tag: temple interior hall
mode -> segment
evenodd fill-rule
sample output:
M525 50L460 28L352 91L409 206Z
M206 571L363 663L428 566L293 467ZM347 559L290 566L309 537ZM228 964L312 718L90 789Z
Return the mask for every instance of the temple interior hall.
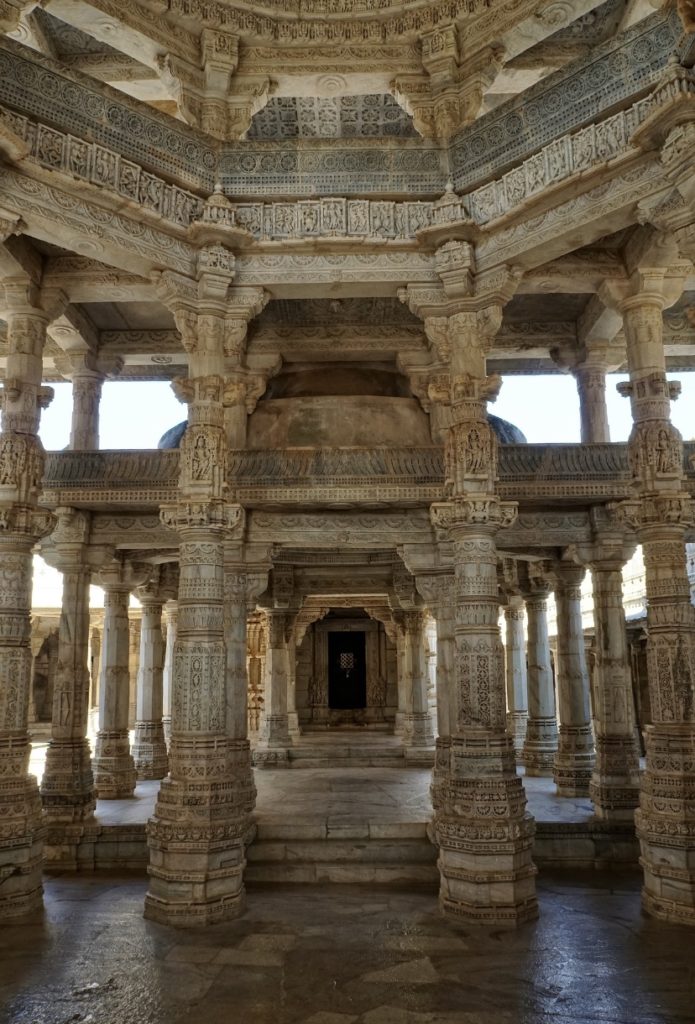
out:
M693 1024L695 999L695 2L685 0L0 0L0 1024L670 1024Z

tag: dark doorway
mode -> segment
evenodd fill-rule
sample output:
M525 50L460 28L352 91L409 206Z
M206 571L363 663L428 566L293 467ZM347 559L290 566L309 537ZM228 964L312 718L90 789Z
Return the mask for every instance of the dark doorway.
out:
M366 635L363 631L345 632L328 632L328 669L329 709L366 709L366 673L365 640Z

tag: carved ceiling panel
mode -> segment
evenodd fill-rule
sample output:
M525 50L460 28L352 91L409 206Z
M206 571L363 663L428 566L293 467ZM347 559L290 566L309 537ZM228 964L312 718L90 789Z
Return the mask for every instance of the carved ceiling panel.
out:
M278 97L271 99L265 108L254 116L248 135L249 139L264 140L322 138L417 137L411 118L388 93L333 97Z

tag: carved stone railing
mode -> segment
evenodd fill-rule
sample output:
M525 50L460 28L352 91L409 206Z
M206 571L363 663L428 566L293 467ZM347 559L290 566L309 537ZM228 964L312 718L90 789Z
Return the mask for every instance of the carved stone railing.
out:
M248 450L229 453L227 472L229 499L253 507L273 506L332 505L340 506L425 505L442 498L444 471L443 449L431 446L409 448ZM559 508L578 501L589 504L624 498L630 494L630 475L625 444L577 445L504 445L500 447L500 492L503 498L522 502L547 501ZM152 508L172 498L176 491L179 455L176 451L151 451L135 452L103 451L91 453L73 452L51 453L47 456L43 500L47 504L100 508L117 507ZM695 469L690 466L695 456L695 443L686 444L684 464L691 488L695 491Z

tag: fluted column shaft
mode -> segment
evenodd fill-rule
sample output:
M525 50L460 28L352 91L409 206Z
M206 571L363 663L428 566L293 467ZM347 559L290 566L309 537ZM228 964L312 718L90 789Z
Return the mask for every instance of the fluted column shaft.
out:
M526 598L528 649L528 718L523 750L520 759L528 776L552 776L558 744L558 732L555 693L548 638L546 590L528 594Z
M168 769L168 760L163 728L163 671L165 650L162 629L162 601L146 599L140 595L142 614L140 637L140 653L136 687L136 712L135 731L132 754L138 779L160 779L166 776Z
M592 564L596 648L595 681L596 762L590 785L590 792L597 818L607 821L632 821L639 798L639 753L636 745L634 708L622 589L622 560L612 563L603 561Z
M557 563L557 586L555 591L557 611L557 686L560 724L558 750L555 757L554 776L558 795L572 797L589 796L589 784L595 761L593 733L591 719L589 681L583 633L581 609L581 583L584 576L583 567L568 563Z
M79 824L92 822L96 796L87 731L90 681L88 658L90 625L89 606L91 573L85 562L86 548L78 541L73 544L64 543L58 547L59 564L63 573L63 588L59 635L58 666L54 682L52 725L41 789L44 816L50 823ZM71 529L85 541L88 524L86 515L72 510L62 510L56 535Z
M526 648L524 629L524 607L522 598L514 596L509 599L509 604L505 607L506 643L505 651L506 665L507 699L507 728L512 736L517 757L521 754L524 742L528 715L527 700L527 685Z
M129 601L129 589L121 585L104 584L104 619L99 696L99 727L96 738L93 768L97 796L101 799L120 799L133 795L136 783L136 773L129 742L129 711L130 689L129 656L130 641L128 611Z

